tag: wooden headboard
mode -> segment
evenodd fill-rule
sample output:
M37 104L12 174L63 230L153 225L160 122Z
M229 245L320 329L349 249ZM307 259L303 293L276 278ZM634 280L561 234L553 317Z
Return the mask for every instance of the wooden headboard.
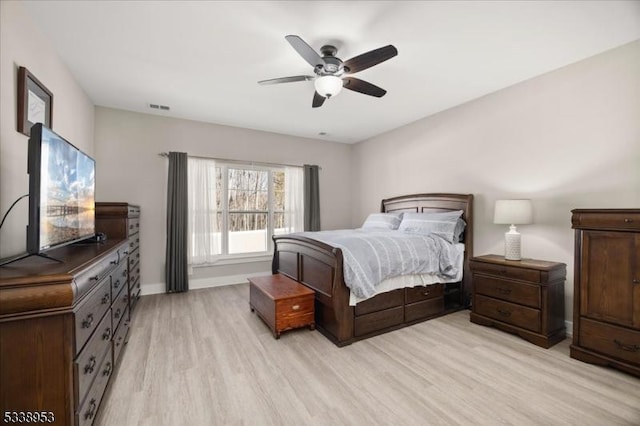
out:
M428 194L415 194L399 196L382 200L381 207L381 212L442 212L454 210L463 210L462 218L466 223L463 239L465 246L464 261L463 282L466 294L469 299L467 303L470 303L471 288L471 274L469 266L469 261L473 256L473 194L432 193Z

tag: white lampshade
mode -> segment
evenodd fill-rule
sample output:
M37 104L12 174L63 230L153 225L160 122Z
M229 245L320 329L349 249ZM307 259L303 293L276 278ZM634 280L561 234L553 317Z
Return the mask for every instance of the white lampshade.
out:
M494 224L510 224L510 229L505 234L505 260L521 260L521 235L517 230L515 225L522 224L531 224L533 214L531 201L527 199L514 199L510 200L497 200L495 205L494 216Z
M330 75L326 75L317 78L314 83L315 89L317 93L326 98L329 98L337 95L342 90L343 84L342 79L338 77Z
M525 199L512 199L508 200L497 200L495 205L494 218L494 224L507 224L511 225L526 224L531 224L533 216L531 200Z

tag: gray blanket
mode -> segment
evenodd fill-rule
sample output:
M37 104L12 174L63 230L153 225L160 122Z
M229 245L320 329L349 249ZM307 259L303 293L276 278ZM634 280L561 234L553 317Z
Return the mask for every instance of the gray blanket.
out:
M435 235L421 235L389 230L354 229L356 230L343 230L297 233L302 236L320 241L342 250L344 261L344 282L358 298L366 298L373 295L378 284L386 279L402 275L432 273L448 278L456 277L459 252L454 245Z

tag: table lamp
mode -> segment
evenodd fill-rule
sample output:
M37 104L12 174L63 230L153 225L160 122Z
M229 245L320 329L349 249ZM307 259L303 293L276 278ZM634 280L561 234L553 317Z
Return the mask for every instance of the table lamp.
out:
M497 200L495 205L494 220L494 224L510 224L510 229L505 234L505 260L521 260L521 235L516 229L515 225L522 224L532 224L532 205L531 200L525 199L510 199L508 200Z

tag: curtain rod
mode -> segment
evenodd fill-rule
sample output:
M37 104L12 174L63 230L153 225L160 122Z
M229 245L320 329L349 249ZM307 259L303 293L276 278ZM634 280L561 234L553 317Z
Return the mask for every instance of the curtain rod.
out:
M249 164L253 166L255 165L260 166L277 166L298 167L300 168L304 166L299 165L295 165L278 163L260 162L252 161L248 161L229 159L210 157L199 156L195 156L187 154L189 157L193 158L206 159L224 162L245 164ZM160 152L158 155L162 157L168 157L169 154L166 152ZM323 167L319 167L320 171Z

